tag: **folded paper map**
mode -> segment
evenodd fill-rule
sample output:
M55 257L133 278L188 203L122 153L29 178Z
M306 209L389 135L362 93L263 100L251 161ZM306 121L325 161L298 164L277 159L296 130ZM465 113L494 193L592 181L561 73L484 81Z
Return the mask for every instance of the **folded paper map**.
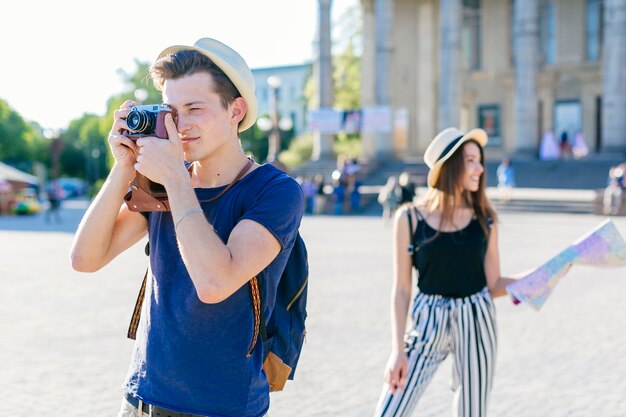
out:
M605 267L626 266L626 243L611 220L607 220L547 262L515 282L507 286L507 291L517 300L528 303L537 310L541 308L559 281L569 270L573 264L581 264Z

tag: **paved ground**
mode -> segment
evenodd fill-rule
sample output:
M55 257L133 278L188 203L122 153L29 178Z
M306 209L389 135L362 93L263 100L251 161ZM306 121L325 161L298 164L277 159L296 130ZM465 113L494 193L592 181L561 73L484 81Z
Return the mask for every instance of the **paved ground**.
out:
M74 202L63 209L63 225L46 225L41 217L0 219L0 417L50 416L55 417L115 416L120 402L121 388L132 345L125 337L127 323L146 263L140 244L101 271L91 275L72 272L67 255L82 208ZM376 217L308 217L301 228L309 247L311 268L307 341L296 378L283 392L272 395L271 417L368 416L373 412L389 347L390 230ZM626 417L626 269L602 269L574 266L540 314L525 306L514 306L506 299L497 299L500 343L496 380L490 407L492 416ZM500 240L503 273L513 273L537 266L604 219L587 215L519 214L502 214ZM449 390L450 361L443 363L419 407L420 416L450 416L451 394ZM615 218L618 228L626 237L626 218Z

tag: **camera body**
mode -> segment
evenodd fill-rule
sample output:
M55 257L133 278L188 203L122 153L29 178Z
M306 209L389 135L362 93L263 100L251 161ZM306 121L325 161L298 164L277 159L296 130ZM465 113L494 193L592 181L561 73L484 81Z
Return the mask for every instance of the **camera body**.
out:
M123 133L132 140L136 140L143 137L155 137L164 139L168 139L168 135L165 123L165 117L168 113L172 115L175 124L177 120L175 110L166 104L151 104L147 105L132 106L126 120L129 130ZM141 189L153 197L162 199L167 198L167 194L163 185L152 181L138 172L131 187L136 187Z
M126 133L126 136L134 140L143 137L151 136L164 139L168 139L168 134L165 125L165 116L170 112L176 124L176 110L165 104L150 104L146 105L132 106L126 120L129 129Z

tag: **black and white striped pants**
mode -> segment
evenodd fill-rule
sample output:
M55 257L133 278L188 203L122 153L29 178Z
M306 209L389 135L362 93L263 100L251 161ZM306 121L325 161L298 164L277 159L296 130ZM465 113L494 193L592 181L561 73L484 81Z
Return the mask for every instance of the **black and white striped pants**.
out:
M487 403L492 384L495 366L497 342L494 304L486 287L480 292L465 298L449 298L438 295L427 295L419 292L415 298L412 311L413 325L405 336L406 350L408 358L407 382L404 390L398 390L393 396L385 383L375 413L375 417L409 417L441 362L452 352L454 358L452 381L452 387L454 394L453 415L460 417L486 417Z

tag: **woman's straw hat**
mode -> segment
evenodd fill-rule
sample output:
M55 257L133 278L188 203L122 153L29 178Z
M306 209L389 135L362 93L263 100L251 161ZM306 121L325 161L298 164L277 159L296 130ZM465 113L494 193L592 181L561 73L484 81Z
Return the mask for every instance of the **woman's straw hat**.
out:
M488 143L488 134L482 129L473 129L466 133L456 128L447 128L440 132L432 141L426 150L424 156L424 160L426 164L430 169L427 181L429 187L435 187L441 168L447 159L448 160L461 145L470 140L475 140L482 148Z

